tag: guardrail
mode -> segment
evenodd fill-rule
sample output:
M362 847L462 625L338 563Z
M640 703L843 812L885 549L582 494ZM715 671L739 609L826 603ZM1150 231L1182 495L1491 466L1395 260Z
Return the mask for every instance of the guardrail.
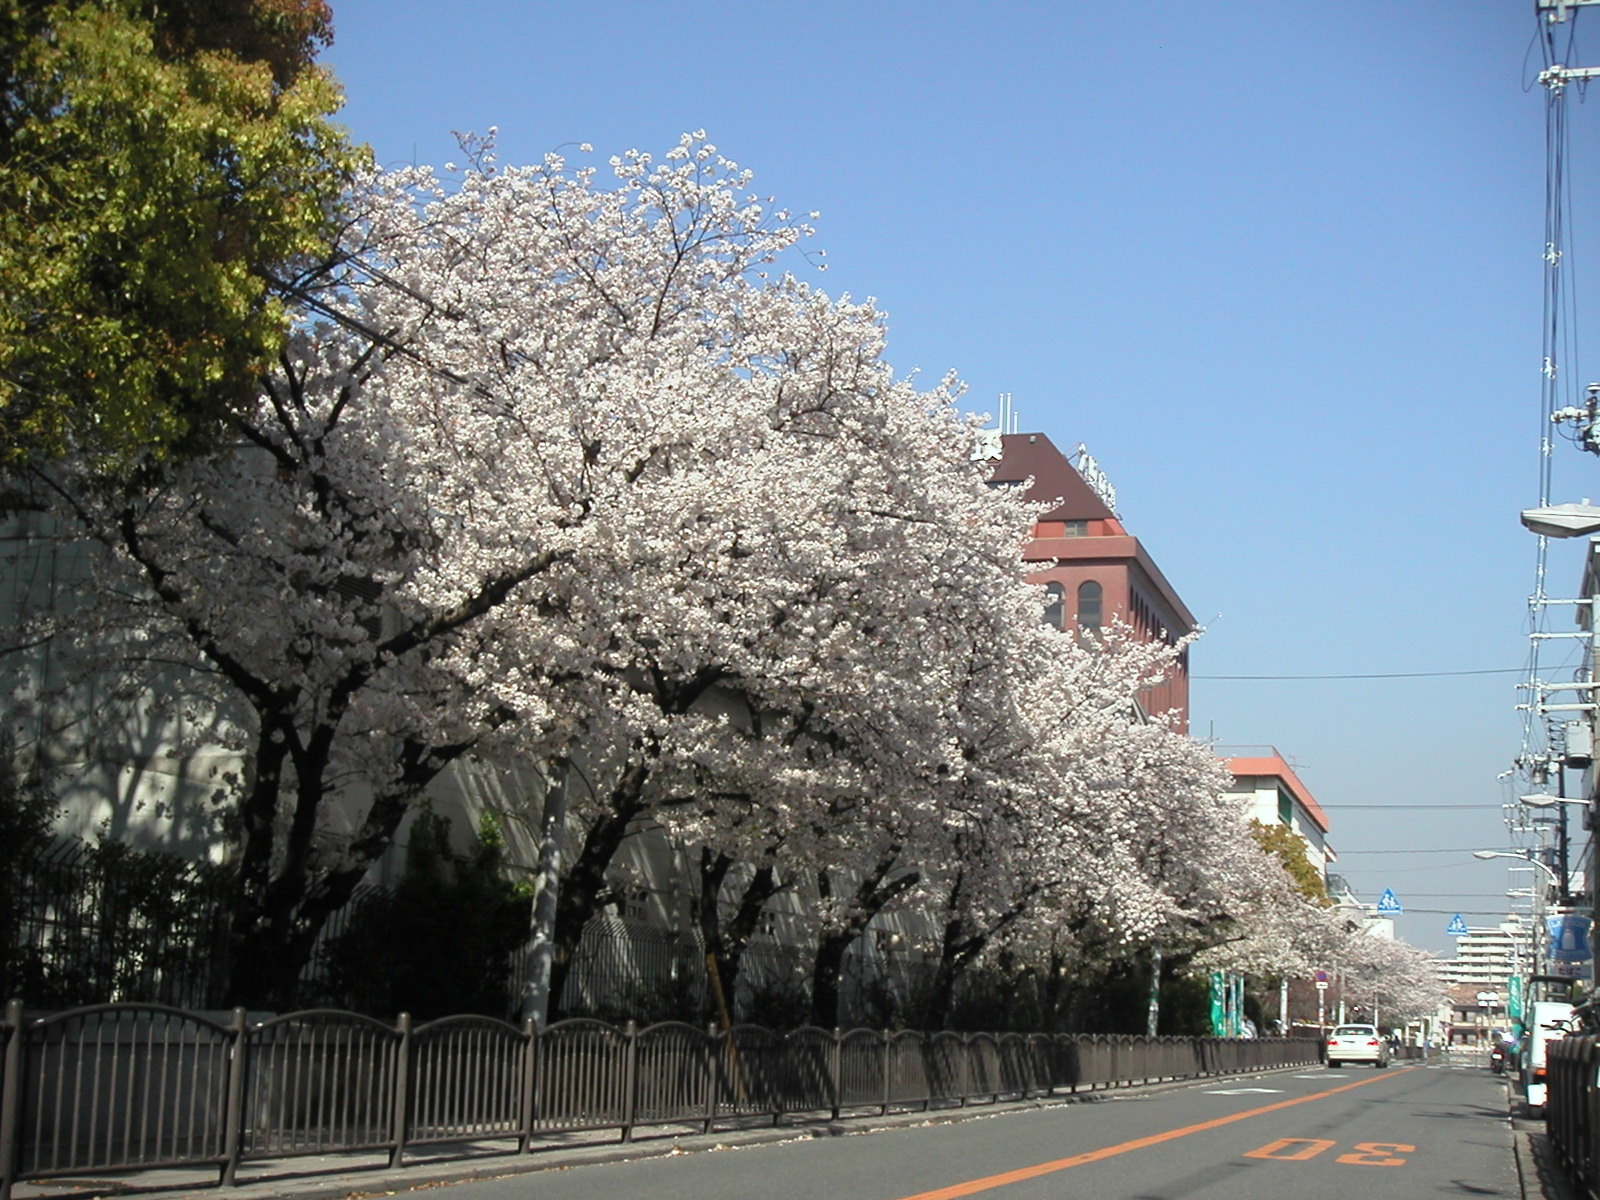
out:
M392 1026L354 1013L315 1009L253 1022L239 1009L226 1021L163 1006L118 1003L30 1017L14 1000L0 1023L0 1200L8 1200L15 1181L166 1167L216 1168L220 1186L232 1185L242 1162L361 1151L386 1152L393 1167L414 1147L477 1152L490 1143L518 1153L538 1148L541 1135L614 1128L625 1142L642 1126L675 1126L708 1132L719 1123L807 1113L832 1117L972 1103L1316 1062L1320 1047L1316 1040L1255 1040L800 1029L784 1035L752 1024L720 1031L671 1022L640 1028L577 1018L535 1030L477 1016L450 1017L414 1026L405 1014Z
M1547 1139L1581 1195L1600 1196L1600 1071L1600 1036L1566 1036L1547 1042L1545 1114Z

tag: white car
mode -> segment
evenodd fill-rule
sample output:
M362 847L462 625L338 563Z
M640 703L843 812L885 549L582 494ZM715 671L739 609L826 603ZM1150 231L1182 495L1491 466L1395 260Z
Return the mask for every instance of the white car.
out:
M1387 1068L1389 1061L1388 1045L1374 1025L1367 1024L1348 1024L1335 1027L1329 1035L1326 1044L1326 1059L1328 1068L1337 1068L1347 1062L1370 1062L1376 1068Z

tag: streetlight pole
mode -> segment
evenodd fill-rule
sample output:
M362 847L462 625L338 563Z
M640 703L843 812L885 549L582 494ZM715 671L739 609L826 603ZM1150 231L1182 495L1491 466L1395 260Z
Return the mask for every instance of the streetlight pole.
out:
M1539 859L1533 857L1531 851L1523 853L1509 851L1479 850L1473 852L1473 856L1481 860L1504 858L1520 862L1529 867L1537 867L1545 873L1551 886L1561 890L1562 882L1555 869ZM1533 974L1541 974L1542 962L1541 945L1544 905L1540 896L1535 895L1532 932ZM1534 807L1543 806L1538 801L1560 802L1560 797L1533 796L1521 798L1524 803L1532 803Z

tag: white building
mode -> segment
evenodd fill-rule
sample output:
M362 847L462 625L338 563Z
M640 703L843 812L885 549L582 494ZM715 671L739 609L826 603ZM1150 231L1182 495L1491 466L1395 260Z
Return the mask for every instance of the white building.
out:
M1337 856L1328 842L1329 822L1326 814L1284 758L1273 746L1224 748L1242 752L1224 759L1235 780L1229 792L1246 796L1248 816L1266 825L1285 824L1303 839L1310 863L1326 881Z
M1448 985L1468 985L1505 994L1511 975L1524 975L1531 931L1520 917L1513 915L1496 927L1472 928L1458 937L1456 958L1439 960L1440 979Z

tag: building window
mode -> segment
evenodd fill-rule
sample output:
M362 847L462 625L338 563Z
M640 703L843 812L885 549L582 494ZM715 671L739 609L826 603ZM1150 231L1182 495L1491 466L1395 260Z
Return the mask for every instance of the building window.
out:
M1044 610L1044 623L1055 628L1062 628L1064 613L1064 590L1061 584L1056 582L1049 582L1045 588L1046 603Z
M1091 580L1080 584L1077 591L1077 625L1080 635L1098 636L1101 630L1103 593L1101 584Z
M1088 522L1085 518L1078 520L1067 520L1063 522L1063 536L1070 538L1088 537Z
M1293 799L1281 786L1278 790L1278 813L1280 821L1284 824L1293 826Z

